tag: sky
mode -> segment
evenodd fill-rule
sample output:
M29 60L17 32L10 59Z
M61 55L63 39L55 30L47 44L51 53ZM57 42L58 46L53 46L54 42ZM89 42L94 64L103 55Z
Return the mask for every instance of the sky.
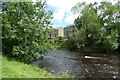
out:
M77 18L78 14L74 14L71 12L71 8L77 4L79 2L84 2L89 3L100 2L104 0L46 0L47 5L46 10L48 11L50 11L48 10L53 11L53 16L52 23L54 28L61 27L65 27L74 23L74 19Z

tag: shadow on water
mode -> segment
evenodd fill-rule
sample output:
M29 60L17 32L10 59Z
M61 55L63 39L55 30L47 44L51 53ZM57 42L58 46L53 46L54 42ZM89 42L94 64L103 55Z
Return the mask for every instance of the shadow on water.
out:
M60 50L55 50L57 51L48 51L45 58L42 60L38 60L33 62L33 64L37 65L42 68L45 68L50 72L56 75L61 75L63 73L68 73L69 75L73 75L78 78L87 78L85 77L90 78L118 78L118 70L120 69L118 69L120 65L118 67L119 61L118 56L120 56L120 55L107 54L103 54L93 53L92 54L84 53L73 52Z

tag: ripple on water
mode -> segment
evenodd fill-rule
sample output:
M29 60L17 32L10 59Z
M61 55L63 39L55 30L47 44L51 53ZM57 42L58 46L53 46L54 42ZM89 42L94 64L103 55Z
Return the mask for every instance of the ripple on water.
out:
M81 77L79 78L88 77L94 77L98 78L99 77L116 78L118 77L118 64L119 60L118 57L117 59L118 55L100 54L95 53L93 54L80 53L67 51L57 50L55 51L48 51L45 58L42 60L35 61L34 64L39 65L37 66L42 66L42 67L47 69L50 72L56 75L61 75L61 73L67 73L71 75L74 75L76 77Z

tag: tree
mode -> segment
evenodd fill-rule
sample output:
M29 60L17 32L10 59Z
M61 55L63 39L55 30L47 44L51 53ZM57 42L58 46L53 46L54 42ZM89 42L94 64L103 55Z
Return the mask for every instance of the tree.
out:
M116 20L119 9L117 6L112 4L113 3L107 2L102 2L98 5L99 4L95 2L94 4L91 3L87 5L88 4L84 5L83 5L82 9L81 9L78 11L79 7L73 7L73 11L77 10L79 13L79 15L77 19L76 19L74 23L75 23L75 24L79 30L76 38L79 42L81 48L87 48L87 47L103 51L108 52L109 52L113 51L117 49L119 44L118 41L118 28L115 27L119 27ZM82 4L78 3L80 4L77 4L77 6Z
M59 37L56 38L55 42L60 45L62 45L63 44L65 40L64 37L59 36Z
M46 3L41 1L38 2L34 4L31 2L21 2L17 3L15 2L11 2L5 3L7 2L2 3L2 33L3 51L7 53L14 55L12 56L17 56L18 58L23 60L27 62L27 61L31 61L33 58L37 59L42 56L41 55L45 53L45 52L49 47L47 41L48 36L48 32L51 27L51 23L52 15L51 17L52 13L51 12L47 12L45 11Z

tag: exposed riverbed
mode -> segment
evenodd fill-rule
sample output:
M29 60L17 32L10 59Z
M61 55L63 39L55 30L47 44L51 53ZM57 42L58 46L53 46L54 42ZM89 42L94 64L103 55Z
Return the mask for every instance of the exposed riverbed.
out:
M69 75L73 75L77 78L118 78L119 67L120 65L118 65L119 63L119 58L118 58L120 55L106 54L90 53L86 53L74 52L59 50L55 50L57 51L48 51L44 59L42 60L38 60L33 63L36 65L37 65L42 68L45 68L50 72L56 75L60 75L64 73L68 73Z

